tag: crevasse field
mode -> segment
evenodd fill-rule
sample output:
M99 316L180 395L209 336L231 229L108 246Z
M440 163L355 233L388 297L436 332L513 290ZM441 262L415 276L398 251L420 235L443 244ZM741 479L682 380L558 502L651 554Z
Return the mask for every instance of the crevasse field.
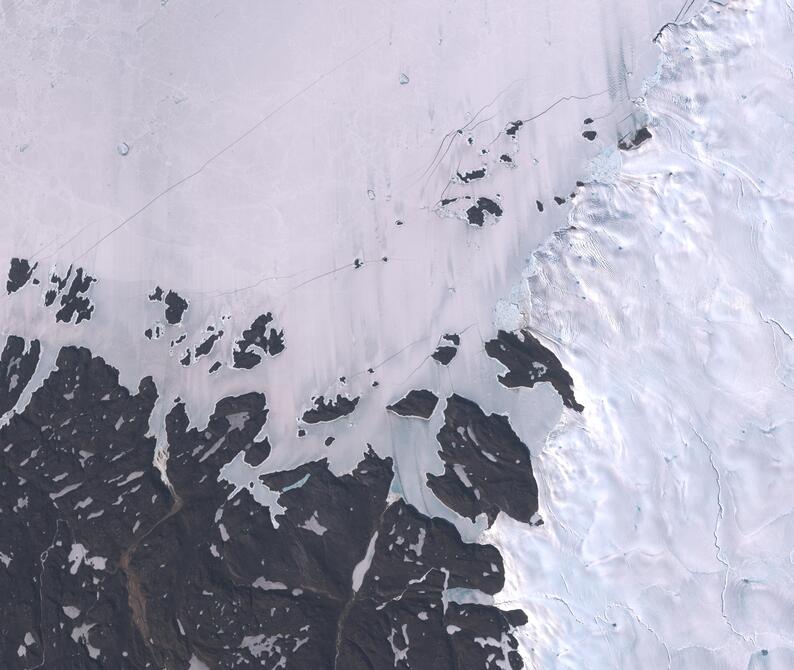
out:
M794 203L794 8L785 0L520 3L187 3L166 0L125 4L8 2L0 6L0 202L4 206L0 258L9 267L0 324L0 668L229 669L655 669L794 668L794 465L788 404L794 388L793 245Z

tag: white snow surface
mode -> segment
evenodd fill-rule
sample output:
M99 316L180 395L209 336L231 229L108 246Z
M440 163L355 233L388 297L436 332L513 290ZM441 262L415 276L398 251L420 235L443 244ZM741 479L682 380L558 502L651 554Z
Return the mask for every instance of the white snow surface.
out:
M742 0L724 5L713 3L687 26L664 31L661 65L644 98L654 137L637 151L622 154L622 166L611 182L592 186L569 214L572 227L534 252L525 280L527 322L550 341L574 379L584 414L566 413L535 458L543 528L518 525L503 515L485 536L505 550L507 587L495 600L527 609L531 622L522 631L523 652L536 668L669 668L693 670L794 667L794 453L790 445L794 436L794 307L794 180L794 10L783 0Z
M219 3L4 4L5 35L0 51L0 203L6 213L0 260L19 255L41 263L37 275L75 263L100 280L89 291L97 310L87 324L57 324L34 285L0 301L2 331L42 339L42 362L17 406L21 409L53 366L59 346L81 343L119 368L122 382L134 391L141 376L152 375L162 396L150 425L164 456L163 418L176 395L186 400L192 423L202 427L218 398L250 391L267 393L270 472L327 456L335 472L349 471L368 443L395 458L397 492L425 512L451 518L470 541L483 530L448 511L424 485L426 472L443 469L434 449L442 407L426 423L388 415L383 407L415 387L473 397L486 412L504 413L532 453L544 526L523 526L502 515L482 539L496 543L505 555L507 587L494 601L527 610L531 621L520 633L523 657L535 668L794 668L794 545L790 394L794 387L794 315L790 306L794 203L794 12L785 0L679 3L618 0L488 4L430 3ZM499 327L530 326L572 374L583 415L564 410L549 386L507 392L495 381L499 366L484 356L481 343ZM206 374L217 352L229 364L233 340L256 316L269 310L285 333L286 350L252 370ZM491 170L486 180L467 186L449 183L454 172L493 164L494 156L476 157L509 121L538 116L519 132L515 169ZM499 196L505 215L479 229L433 213L440 194ZM313 395L362 395L355 413L296 438L296 419ZM161 305L145 298L157 284L191 301L183 323L150 342L142 332L163 318ZM182 331L192 346L224 315L224 336L210 355L185 369L167 344ZM444 332L462 333L460 353L448 369L427 358ZM614 141L647 118L654 138L634 152L617 152ZM551 201L591 176L570 210ZM259 471L237 460L223 471L250 481ZM597 119L598 140L582 140L582 119ZM245 638L256 657L273 642ZM651 43L660 26L676 17L678 22ZM87 645L88 628L80 627L71 636Z

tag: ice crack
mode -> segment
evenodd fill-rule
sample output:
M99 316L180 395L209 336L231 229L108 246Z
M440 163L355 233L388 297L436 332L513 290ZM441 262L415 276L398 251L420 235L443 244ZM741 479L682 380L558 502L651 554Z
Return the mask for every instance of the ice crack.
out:
M722 487L721 476L716 464L713 449L691 423L690 427L707 452L710 464L715 476L717 487L717 499L718 511L713 530L713 541L716 552L716 558L725 568L723 587L721 593L721 615L726 624L734 634L746 641L753 641L749 637L737 630L727 615L725 598L728 584L728 577L732 568L725 555L719 540L719 530L725 512L722 500Z
M624 603L613 602L608 604L606 609L612 607L624 609L629 612L642 627L652 634L659 643L664 648L667 658L667 666L668 670L671 668L672 661L669 648L662 638L658 634L658 633L639 616L632 607Z

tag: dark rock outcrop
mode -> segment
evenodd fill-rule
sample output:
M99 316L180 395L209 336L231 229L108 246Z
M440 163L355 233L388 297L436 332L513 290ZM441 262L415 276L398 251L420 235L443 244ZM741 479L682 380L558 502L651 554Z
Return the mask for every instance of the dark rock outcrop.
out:
M529 522L538 508L538 491L531 464L529 451L511 428L507 417L495 414L486 415L475 402L455 394L448 399L444 414L445 422L437 436L440 447L439 455L446 466L442 475L427 474L428 486L440 500L457 513L472 520L484 513L490 526L501 510L518 521Z
M557 357L525 329L516 333L503 331L499 331L496 338L486 342L485 349L488 356L497 360L509 370L506 374L497 376L500 383L509 388L523 387L532 388L535 384L545 382L550 383L560 396L564 405L580 413L585 408L575 400L573 388L573 381L569 373L565 370Z
M412 390L404 397L394 404L387 406L387 410L399 415L407 417L416 417L425 419L429 419L433 412L438 402L438 398L435 394L428 390L423 389L421 390Z

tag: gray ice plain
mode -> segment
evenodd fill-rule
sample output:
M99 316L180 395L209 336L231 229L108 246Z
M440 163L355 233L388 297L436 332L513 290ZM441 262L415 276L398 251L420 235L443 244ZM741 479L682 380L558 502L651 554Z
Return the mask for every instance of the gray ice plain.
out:
M790 348L794 331L786 305L792 162L792 9L776 1L701 4L607 2L487 5L389 5L142 4L124 9L90 5L6 6L2 85L4 232L0 258L36 261L42 286L27 285L2 301L2 332L41 340L42 360L14 410L18 414L51 371L61 346L83 345L118 369L131 392L150 374L159 393L148 430L158 443L155 464L166 474L169 451L164 418L179 396L192 425L202 430L219 399L256 390L267 395L269 456L258 468L232 453L217 474L238 487L230 496L253 496L276 526L286 513L280 494L257 478L326 457L334 474L351 473L368 447L395 460L391 499L402 498L425 514L451 520L467 542L493 542L504 555L506 586L495 596L451 590L448 597L522 608L529 620L517 633L524 664L536 668L784 668L792 666L792 458L787 443ZM437 441L445 399L454 393L474 399L485 412L503 414L531 452L543 526L521 524L500 513L493 527L455 514L426 487L426 475L443 472ZM527 328L555 353L572 377L582 414L565 407L549 384L508 391L496 380L504 368L482 351L498 331ZM59 323L44 302L49 274L63 275L71 264L98 279L87 291L95 311L82 323ZM284 335L285 349L250 369L233 368L236 343L257 316L269 312ZM429 420L405 419L384 410L413 389L431 389L442 401ZM300 422L317 397L359 399L353 413L330 422ZM168 323L161 302L147 298L159 286L189 302L179 323ZM457 354L447 367L430 358L448 332L461 336ZM241 646L257 659L270 658L274 643L246 635ZM361 586L373 557L374 535L353 574L353 591ZM646 124L654 137L628 152L616 146ZM498 207L472 221L466 211L482 197ZM84 622L72 639L102 655ZM209 355L196 357L196 347L222 330ZM390 637L396 668L411 656ZM319 536L326 531L314 515L305 523Z
M528 8L517 2L495 10L480 4L460 13L453 3L429 9L422 2L404 5L275 8L262 5L182 7L177 3L131 9L53 6L35 13L9 7L4 88L15 92L2 114L7 133L3 203L13 214L1 244L6 256L24 256L44 269L81 266L99 281L89 291L97 307L89 328L53 328L36 291L21 292L3 306L5 320L26 336L51 330L51 348L79 340L101 355L111 352L129 387L152 373L165 397L180 395L197 425L221 396L270 386L268 432L275 445L272 467L288 467L327 450L313 434L296 448L295 423L314 395L335 390L338 377L346 376L348 395L363 395L354 426L359 435L373 430L365 414L382 427L382 407L411 384L453 382L427 358L444 333L465 331L460 360L493 330L494 307L513 287L529 253L565 220L552 196L567 196L600 145L582 138L583 118L596 118L608 142L635 128L633 101L660 56L652 36L682 8L673 4L591 3ZM184 370L178 364L188 346L203 342L207 325L225 330L216 347L230 359L233 341L258 315L270 311L285 333L288 350L245 375L224 370L208 383L209 356ZM142 335L164 321L161 306L145 299L157 286L176 291L191 303L179 327L152 341ZM506 212L497 223L469 227L460 209L439 207L443 197L490 197ZM342 470L357 461L359 449L336 449L332 456ZM454 177L486 166L486 178L467 184L450 182ZM514 139L503 131L510 122L532 118ZM181 333L188 334L181 347L168 346ZM545 216L538 216L535 200L545 202ZM513 170L499 159L512 155Z

